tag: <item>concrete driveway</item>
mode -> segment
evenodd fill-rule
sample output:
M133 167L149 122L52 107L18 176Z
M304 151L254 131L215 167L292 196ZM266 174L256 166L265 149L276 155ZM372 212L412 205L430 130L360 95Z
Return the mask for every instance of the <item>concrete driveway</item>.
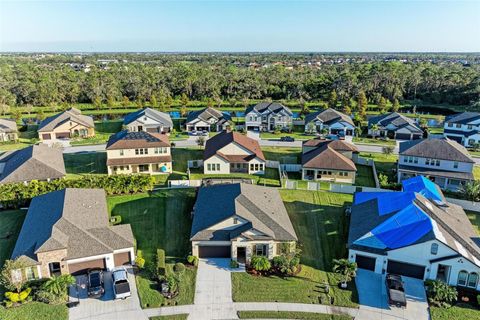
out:
M362 320L391 320L395 319L420 320L429 320L429 314L425 291L422 280L406 277L402 277L405 287L407 302L407 308L402 308L392 307L387 304L387 296L385 284L385 276L367 270L359 269L357 273L356 282L360 303L359 313L355 319Z
M88 298L87 291L87 275L77 276L78 292L80 299L80 303L77 307L69 308L69 320L114 320L118 319L133 320L148 320L141 308L137 292L135 279L132 268L128 268L128 275L132 296L124 300L114 300L111 273L109 272L104 272L104 276L105 292L104 296L98 299ZM70 301L77 301L77 291L75 286L70 287Z

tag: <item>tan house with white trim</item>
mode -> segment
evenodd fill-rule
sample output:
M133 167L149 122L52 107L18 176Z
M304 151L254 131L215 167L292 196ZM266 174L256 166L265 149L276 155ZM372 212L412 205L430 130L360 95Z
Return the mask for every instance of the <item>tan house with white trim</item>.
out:
M7 142L14 141L18 140L18 130L16 122L14 120L6 119L0 119L0 142Z
M93 118L89 116L82 115L80 109L72 108L63 112L43 120L39 126L38 133L40 141L46 143L52 143L61 140L67 140L76 137L87 138L95 136L95 130Z
M134 173L157 174L168 174L172 172L172 163L170 142L167 135L159 133L152 133L144 131L136 132L132 132L124 130L111 136L106 146L107 154L107 169L109 175L116 174L130 174Z

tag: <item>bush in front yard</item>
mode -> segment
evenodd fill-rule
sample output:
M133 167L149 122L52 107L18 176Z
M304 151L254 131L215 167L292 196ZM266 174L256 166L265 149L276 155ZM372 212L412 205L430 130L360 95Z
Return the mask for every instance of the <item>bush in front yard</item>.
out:
M164 276L166 273L165 254L165 251L162 249L157 249L157 272L159 277L162 276Z
M187 262L191 265L196 266L198 265L198 259L199 261L198 257L191 255L190 254L187 258Z
M141 250L137 250L137 255L135 260L135 264L137 265L139 269L143 269L145 264L145 259L143 257L143 252Z
M250 266L255 270L261 272L266 272L270 270L271 268L271 264L267 257L261 256L253 256L251 259Z
M427 294L429 302L437 306L446 307L450 307L453 302L457 300L457 291L455 287L450 286L443 281L435 280L429 280L425 282L427 289Z
M176 262L173 268L174 272L179 274L180 275L184 273L185 271L185 265L183 263L179 262L177 264Z

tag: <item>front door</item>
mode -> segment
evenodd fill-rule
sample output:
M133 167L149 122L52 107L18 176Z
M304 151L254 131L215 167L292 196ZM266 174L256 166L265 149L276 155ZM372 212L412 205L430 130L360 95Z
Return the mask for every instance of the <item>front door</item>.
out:
M143 126L139 125L137 129L139 132L142 131L143 131Z
M442 281L448 284L450 272L451 266L450 266L439 264L437 274L436 279Z
M51 262L53 263L49 263L49 267L50 275L51 277L56 276L60 276L61 274L61 267L59 262Z
M240 263L245 263L246 261L246 247L237 247L237 261Z

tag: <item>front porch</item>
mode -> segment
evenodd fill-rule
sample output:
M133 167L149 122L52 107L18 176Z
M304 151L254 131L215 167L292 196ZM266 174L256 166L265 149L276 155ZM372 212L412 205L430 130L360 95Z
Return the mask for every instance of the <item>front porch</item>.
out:
M172 168L171 163L149 163L145 164L132 164L113 166L108 166L108 174L133 174L137 173L144 174L168 174L172 172Z
M302 180L315 181L323 181L343 183L354 184L355 182L355 172L341 171L334 170L330 169L315 169L302 169Z

